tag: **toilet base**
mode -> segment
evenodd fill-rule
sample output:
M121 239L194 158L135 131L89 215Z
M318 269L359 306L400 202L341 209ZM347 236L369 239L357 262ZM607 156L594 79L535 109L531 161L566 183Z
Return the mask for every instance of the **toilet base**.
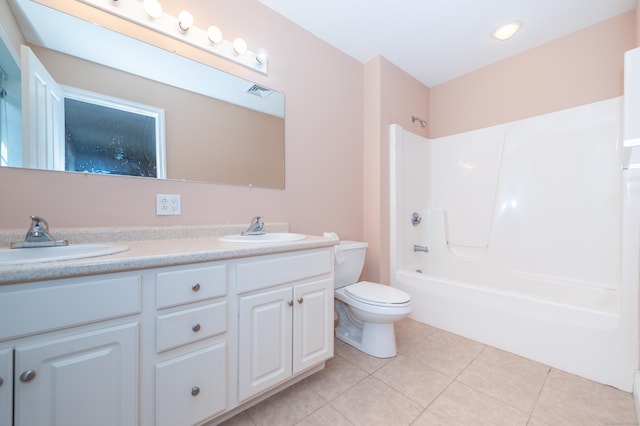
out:
M397 352L394 323L377 323L363 322L353 317L348 308L342 301L335 300L335 308L338 315L338 325L335 330L336 338L369 355L379 358L390 358L396 356Z

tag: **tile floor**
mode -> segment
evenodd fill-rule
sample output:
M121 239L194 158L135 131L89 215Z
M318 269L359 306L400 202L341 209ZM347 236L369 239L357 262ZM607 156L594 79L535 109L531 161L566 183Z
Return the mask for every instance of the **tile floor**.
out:
M353 425L380 426L409 425L522 425L535 426L586 425L609 426L637 425L632 395L608 386L602 385L406 318L396 324L398 355L391 359L378 359L366 355L336 339L335 357L328 362L325 369L228 420L224 426Z

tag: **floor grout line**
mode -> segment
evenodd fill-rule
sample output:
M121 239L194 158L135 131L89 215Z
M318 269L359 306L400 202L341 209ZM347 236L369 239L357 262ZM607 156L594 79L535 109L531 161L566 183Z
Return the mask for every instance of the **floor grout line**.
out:
M466 362L453 376L441 371L415 355L429 350L428 346L417 348L437 332L456 334L425 325L431 329L424 337L411 342L413 335L421 332L419 323L406 322L404 333L398 333L404 341L399 341L401 349L396 357L382 362L372 359L351 347L335 345L334 357L341 360L332 367L328 366L326 370L329 376L322 378L323 382L312 385L313 376L309 376L307 384L312 393L308 393L323 403L295 424L317 424L323 416L339 416L339 424L350 425L361 423L364 417L359 417L350 411L348 419L338 407L345 409L351 398L361 398L353 401L363 401L365 406L357 408L364 410L377 410L375 402L367 403L367 394L362 382L369 379L374 379L389 390L394 396L403 397L412 407L411 416L407 414L403 419L409 425L424 425L426 420L439 420L446 424L449 420L458 421L471 414L457 410L477 410L478 406L469 401L456 402L455 398L459 398L463 395L480 397L479 401L486 401L490 407L510 407L502 415L508 415L517 420L517 424L530 425L541 425L561 421L567 424L598 424L599 419L604 418L612 424L637 424L624 422L628 413L628 403L624 397L625 392L613 395L625 404L623 413L612 412L604 405L601 412L596 411L596 415L589 417L585 414L562 411L563 406L554 405L552 400L540 405L545 389L561 392L572 397L570 407L583 405L585 410L598 410L599 405L592 406L591 399L584 399L579 395L568 394L565 389L578 389L580 385L596 386L594 392L603 392L600 397L603 402L608 400L610 394L597 386L604 386L594 382L582 384L581 380L586 380L567 373L567 377L559 376L557 384L569 383L561 389L551 385L550 380L554 368L485 344L467 361L465 357L461 358ZM411 376L411 366L417 366L419 362L421 374L434 378L436 385L420 389L421 380L405 388L393 374L397 373ZM283 407L297 407L295 392L285 403L273 397L262 402L271 414ZM242 420L239 416L238 423L229 423L239 426L257 426L264 423L267 419L259 417L266 411L252 411L257 421L247 414ZM465 352L466 348L474 348L475 341L459 336L467 340L458 340L446 337L445 342L451 342L451 346L444 348L454 354L461 346ZM502 377L502 372L508 372L511 381L504 382L499 380L487 387L483 385L478 388L474 386L479 378ZM506 389L517 389L510 386L519 386L520 380L527 381L522 383L528 390L520 394L526 399L516 399L509 394L504 393ZM457 365L455 360L453 364L433 364L451 370ZM345 368L350 378L347 383L339 382L345 379L340 376ZM491 422L490 418L478 417L479 421ZM505 382L509 387L493 388L490 386L500 386ZM275 426L285 426L286 422L280 423L269 423ZM414 412L418 412L415 418L409 419ZM465 382L459 379L466 373ZM433 358L438 363L444 358ZM327 410L319 415L315 414L324 409ZM408 363L402 366L403 358ZM500 364L503 359L509 364ZM437 402L439 408L433 411ZM329 386L323 390L319 386ZM441 410L451 410L454 403L453 412ZM493 348L500 352L492 353ZM526 412L521 409L530 407ZM433 341L437 345L443 342ZM388 366L391 370L383 371ZM305 404L301 399L300 406ZM507 358L512 355L517 358ZM327 395L327 400L321 395ZM539 386L536 393L535 386ZM464 414L461 418L455 417ZM498 389L497 393L492 389ZM420 401L426 404L424 407Z

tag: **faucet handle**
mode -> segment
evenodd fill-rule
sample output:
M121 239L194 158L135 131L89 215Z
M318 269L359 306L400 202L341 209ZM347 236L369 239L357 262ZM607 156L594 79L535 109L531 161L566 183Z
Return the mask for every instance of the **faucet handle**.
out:
M251 225L250 225L253 230L257 232L262 232L264 225L262 221L262 216L254 216L256 217L252 218Z
M263 232L264 224L261 220L263 216L256 216L251 219L251 220L250 224L246 231L243 232L242 235L255 235L262 234Z
M37 216L31 216L32 221L31 226L29 232L33 234L33 236L39 236L44 232L48 232L49 227L48 224L44 218Z

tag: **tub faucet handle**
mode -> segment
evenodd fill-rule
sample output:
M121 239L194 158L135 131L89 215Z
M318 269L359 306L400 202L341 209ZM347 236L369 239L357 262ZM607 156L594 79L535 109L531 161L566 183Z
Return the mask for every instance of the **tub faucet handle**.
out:
M411 217L411 221L413 226L417 226L421 223L422 219L422 217L417 212L413 212Z

